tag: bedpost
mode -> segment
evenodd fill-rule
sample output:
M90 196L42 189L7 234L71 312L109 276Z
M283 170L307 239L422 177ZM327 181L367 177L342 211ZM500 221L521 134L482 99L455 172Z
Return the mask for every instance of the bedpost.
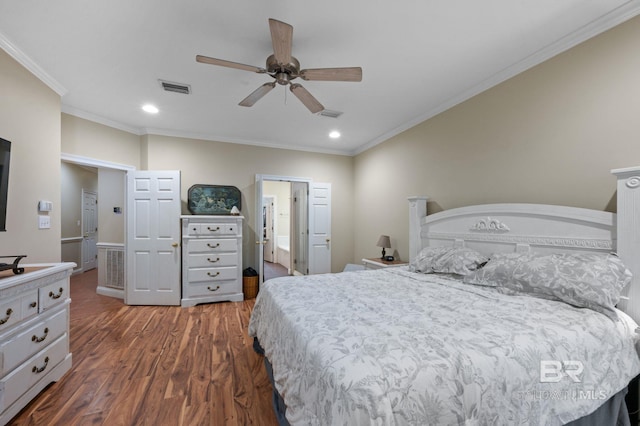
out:
M627 267L634 274L626 294L628 298L626 305L622 304L621 308L633 318L636 322L640 322L640 166L622 169L615 169L610 172L617 177L617 253Z
M421 228L422 220L427 214L427 203L428 197L422 196L414 196L408 198L409 202L409 260L412 261L417 255L422 245L421 238Z

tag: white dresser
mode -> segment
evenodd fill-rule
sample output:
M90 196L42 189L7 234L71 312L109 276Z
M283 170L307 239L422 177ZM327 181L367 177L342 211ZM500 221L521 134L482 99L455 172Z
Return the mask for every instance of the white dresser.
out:
M0 281L0 424L4 425L10 420L51 382L58 381L71 367L72 356L69 350L69 333L70 277L75 263L60 263L56 264L20 265L25 268L24 274L14 275L9 271L3 271Z
M242 281L242 216L219 216L185 215L180 217L182 222L182 293L181 306L186 307L204 303L223 301L240 301L244 300Z

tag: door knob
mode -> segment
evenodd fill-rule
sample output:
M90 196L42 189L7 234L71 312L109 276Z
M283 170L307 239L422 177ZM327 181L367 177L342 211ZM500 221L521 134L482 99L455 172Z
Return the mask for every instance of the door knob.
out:
M177 247L180 245L176 242L174 242L173 244L172 242L172 247Z

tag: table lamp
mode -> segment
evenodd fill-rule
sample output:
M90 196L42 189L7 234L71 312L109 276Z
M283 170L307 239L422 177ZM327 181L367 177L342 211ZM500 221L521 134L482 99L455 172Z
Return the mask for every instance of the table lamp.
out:
M386 235L381 235L378 240L377 245L378 247L382 247L382 254L381 259L385 259L385 248L391 248L390 239L390 237Z

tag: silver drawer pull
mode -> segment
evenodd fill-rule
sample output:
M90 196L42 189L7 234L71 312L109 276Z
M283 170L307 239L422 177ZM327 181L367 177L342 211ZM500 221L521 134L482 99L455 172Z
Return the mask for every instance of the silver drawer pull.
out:
M13 314L13 310L10 308L8 308L6 312L6 317L1 319L0 320L0 325L2 325L6 323L10 320L11 315Z
M52 291L49 293L49 297L52 299L57 299L61 297L63 292L63 287L59 288L59 292L58 294L54 294Z
M221 274L220 273L218 270L215 274L211 274L210 272L207 272L207 275L211 277L215 277Z
M44 335L41 337L39 337L35 335L32 336L32 342L38 343L43 342L46 338L50 329L46 328L44 330Z
M215 232L220 230L220 227L219 226L214 229L210 228L212 227L207 227L208 230L212 232Z
M208 290L213 292L218 290L219 288L220 290L220 286L219 285L217 286L214 288L213 288L209 286L207 288Z
M207 246L210 248L218 248L220 245L220 243L216 243L216 245L212 245L209 243L207 243Z
M35 366L32 368L32 372L36 374L43 372L46 368L48 364L49 360L49 356L44 359L45 364L41 367L39 368Z
M210 259L212 258L207 258L207 260L211 263L215 263L219 261L220 259L219 257L214 260Z

